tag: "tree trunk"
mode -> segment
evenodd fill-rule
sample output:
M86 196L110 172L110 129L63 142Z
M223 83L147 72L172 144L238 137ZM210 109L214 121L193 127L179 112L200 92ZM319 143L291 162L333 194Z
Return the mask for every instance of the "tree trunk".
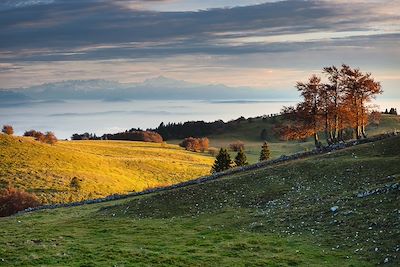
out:
M314 139L315 145L318 149L320 147L320 143L318 134L316 131L314 134Z

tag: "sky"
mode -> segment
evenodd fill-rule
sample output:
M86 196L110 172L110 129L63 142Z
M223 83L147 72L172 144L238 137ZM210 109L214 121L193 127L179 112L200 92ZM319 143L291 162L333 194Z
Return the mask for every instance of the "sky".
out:
M319 74L323 67L345 63L370 73L382 83L386 98L400 97L400 0L346 0L310 0L270 1L248 0L241 1L211 0L68 0L2 0L0 6L0 88L16 88L64 80L103 79L124 82L139 82L152 77L161 76L198 83L253 87L262 90L294 90L295 81L304 80L313 73Z

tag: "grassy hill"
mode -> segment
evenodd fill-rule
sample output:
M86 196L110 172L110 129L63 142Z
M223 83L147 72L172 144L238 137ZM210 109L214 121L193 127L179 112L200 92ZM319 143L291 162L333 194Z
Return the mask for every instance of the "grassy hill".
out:
M263 141L260 139L261 130L266 129L267 133L267 141L270 143L271 157L276 158L282 155L287 155L315 148L314 147L314 141L310 139L306 142L298 141L281 142L274 132L274 128L281 120L280 116L266 119L258 118L254 118L238 122L232 125L229 130L221 133L208 136L210 140L210 145L217 148L224 147L228 147L230 143L240 140L244 142L249 162L254 163L258 161L259 155ZM369 125L367 128L367 134L371 136L400 129L400 116L390 115L383 114L381 121L379 126ZM232 156L236 155L232 152ZM178 144L178 141L173 142Z
M0 134L0 187L12 186L25 189L38 195L43 202L64 202L104 196L117 193L126 193L130 191L141 191L148 188L176 183L204 175L209 173L213 159L202 155L186 151L175 145L135 142L101 141L61 141L54 145L47 145L28 138L18 137L12 137ZM78 192L70 187L70 182L74 176L81 180L81 188Z
M385 263L385 266L400 266L400 223L399 216L400 190L400 136L382 141L356 146L337 152L288 162L240 173L209 182L157 193L106 203L42 211L0 219L0 234L4 242L0 243L0 265L83 266L318 266L374 266Z

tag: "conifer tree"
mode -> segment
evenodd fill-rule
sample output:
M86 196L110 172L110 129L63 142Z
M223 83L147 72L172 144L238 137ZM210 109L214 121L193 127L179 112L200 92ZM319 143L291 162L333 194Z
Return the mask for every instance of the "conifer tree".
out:
M263 146L262 144L262 147L259 160L262 161L264 161L270 159L270 152L269 147L267 142L264 142Z
M247 158L243 150L244 149L240 149L236 156L234 161L237 167L238 166L243 166L248 165Z
M224 171L230 168L231 168L232 161L229 154L226 149L221 148L217 156L216 157L214 164L211 171L213 173Z

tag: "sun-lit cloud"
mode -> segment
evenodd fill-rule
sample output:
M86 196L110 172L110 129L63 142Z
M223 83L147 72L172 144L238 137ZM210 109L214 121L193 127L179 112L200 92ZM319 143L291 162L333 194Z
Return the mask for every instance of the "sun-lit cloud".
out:
M400 0L372 1L259 1L255 0L237 1L201 1L163 0L143 1L63 0L39 1L6 1L0 4L0 87L18 87L60 80L101 78L126 82L139 81L159 75L201 83L221 83L233 86L248 86L260 88L283 89L291 88L296 80L305 78L309 73L326 65L347 63L378 74L389 92L397 89L398 79L393 78L400 67Z

